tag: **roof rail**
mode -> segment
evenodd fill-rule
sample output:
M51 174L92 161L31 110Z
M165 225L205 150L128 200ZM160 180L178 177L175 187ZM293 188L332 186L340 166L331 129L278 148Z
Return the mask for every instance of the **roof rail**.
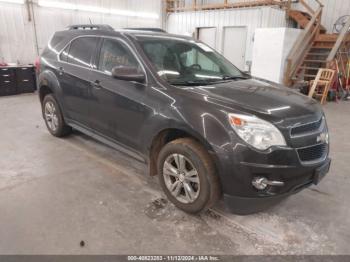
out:
M134 30L145 31L158 32L163 33L167 33L166 31L160 28L125 28L123 29L130 30Z
M79 24L77 25L72 25L67 27L67 30L99 30L114 31L114 29L109 25L87 24Z

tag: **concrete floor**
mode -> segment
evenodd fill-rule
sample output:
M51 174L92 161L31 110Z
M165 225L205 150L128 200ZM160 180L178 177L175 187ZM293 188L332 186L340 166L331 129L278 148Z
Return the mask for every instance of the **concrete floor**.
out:
M126 156L92 140L78 132L65 139L54 138L48 132L41 117L37 95L22 95L18 96L0 98L0 254L181 254L350 254L350 189L349 165L350 157L350 126L347 121L350 114L350 102L330 103L325 106L331 135L333 165L330 173L319 186L307 189L266 212L248 216L237 216L224 211L220 204L212 211L199 216L188 215L178 210L171 204L158 204L156 200L163 197L156 178L147 177L145 165L134 161ZM81 240L85 241L84 248L79 245Z

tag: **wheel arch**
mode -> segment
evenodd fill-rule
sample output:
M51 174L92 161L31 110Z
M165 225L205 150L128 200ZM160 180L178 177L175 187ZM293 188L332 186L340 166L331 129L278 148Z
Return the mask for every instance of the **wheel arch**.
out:
M40 102L42 105L45 96L49 94L52 94L53 92L52 87L51 89L47 83L46 83L42 85L41 84L39 91L39 96Z
M214 162L216 170L218 170L218 160L216 156L215 152L213 148L204 137L200 135L184 129L171 127L169 128L165 128L159 131L153 138L150 146L149 153L149 173L151 177L157 175L157 161L159 153L163 146L170 142L180 138L190 138L196 141L206 149Z
M61 109L64 117L66 116L65 111L63 106L63 102L60 98L62 97L62 91L60 85L60 84L55 73L49 70L45 70L39 75L38 80L38 92L41 106L45 96L49 94L53 94L56 98L57 102Z
M51 93L56 94L60 89L60 85L56 75L51 71L48 70L44 70L39 76L38 83L39 95L40 101L41 103L46 95Z

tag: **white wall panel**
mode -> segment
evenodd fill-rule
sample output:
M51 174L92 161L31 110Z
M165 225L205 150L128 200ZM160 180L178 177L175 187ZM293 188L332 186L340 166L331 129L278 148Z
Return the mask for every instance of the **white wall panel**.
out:
M282 83L285 68L285 64L286 58L295 42L300 34L301 34L302 30L293 28L257 28L255 34L255 40L253 50L253 60L251 74L255 76L269 80L273 82Z
M0 61L14 62L21 61L34 61L35 48L34 33L32 25L28 22L26 9L23 5L5 4L1 4L0 7Z
M217 33L216 46L217 51L222 52L223 44L222 42L223 28L227 26L247 26L247 38L246 61L252 61L252 51L255 29L263 27L286 27L287 24L285 16L285 12L277 8L271 7L261 7L259 8L248 8L225 10L212 10L208 11L186 12L173 13L169 15L167 22L167 28L168 32L177 34L192 35L196 32L196 28L205 27L217 27Z
M162 0L61 0L62 4L65 2L114 9L130 10L138 12L147 12L159 14L159 19L155 19L132 17L121 16L106 14L101 14L90 12L78 11L41 7L34 3L33 10L36 24L39 52L41 52L54 32L63 29L72 24L89 24L91 19L92 23L101 24L108 24L117 29L127 27L162 27ZM0 3L0 61L15 62L18 60L22 63L33 63L37 55L35 46L34 27L33 21L28 23L26 7L22 5Z

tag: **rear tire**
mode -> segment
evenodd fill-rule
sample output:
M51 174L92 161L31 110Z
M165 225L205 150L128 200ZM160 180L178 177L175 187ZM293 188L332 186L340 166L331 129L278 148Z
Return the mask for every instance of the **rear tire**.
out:
M50 133L54 136L59 137L63 137L68 135L72 132L72 128L66 124L63 118L62 112L53 94L49 94L44 97L42 104L42 111L46 126Z
M214 163L207 150L200 144L196 141L190 138L182 138L173 141L165 145L161 150L158 157L157 165L157 169L161 186L170 201L176 206L186 212L191 213L198 213L211 207L217 202L221 195L219 179L217 175Z

